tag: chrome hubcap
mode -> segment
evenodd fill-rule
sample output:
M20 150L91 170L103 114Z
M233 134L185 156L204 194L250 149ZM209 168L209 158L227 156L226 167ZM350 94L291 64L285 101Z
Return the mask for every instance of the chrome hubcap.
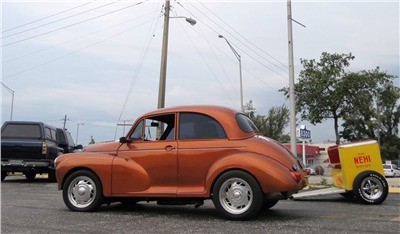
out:
M383 192L383 186L380 180L376 178L372 177L368 177L364 179L361 184L361 191L364 197L365 197L368 199L374 200L377 199L382 196Z
M80 176L76 178L70 183L68 190L68 198L71 203L75 206L79 208L84 208L89 206L93 201L96 195L96 188L94 183L89 177L85 176Z
M248 210L251 205L253 201L253 193L251 188L249 184L245 181L239 178L231 178L223 183L220 189L219 194L219 199L223 208L230 213L235 214L239 214L243 213Z

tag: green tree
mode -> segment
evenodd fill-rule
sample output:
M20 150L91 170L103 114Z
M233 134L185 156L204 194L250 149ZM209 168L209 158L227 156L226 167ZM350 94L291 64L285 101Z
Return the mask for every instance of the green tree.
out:
M284 133L285 128L289 122L289 111L287 107L283 105L281 106L273 107L268 110L268 114L265 116L256 114L252 101L246 104L245 112L247 112L249 117L254 123L260 131L261 134L265 136L276 140L282 142L287 142L290 140L290 136Z
M350 141L366 139L375 139L380 141L382 158L387 159L399 159L400 147L400 140L397 135L399 131L400 107L399 101L400 99L400 88L394 86L392 81L386 81L381 85L380 85L368 95L365 95L366 91L362 89L360 93L365 93L358 98L362 100L359 105L353 105L352 112L348 113L344 118L342 137Z
M340 144L339 120L347 118L347 129L342 132L356 138L360 136L356 134L368 134L374 137L374 130L373 114L370 110L374 102L374 96L380 86L390 81L394 77L379 70L379 67L373 70L347 73L344 69L349 66L354 57L351 53L347 54L331 54L323 52L319 61L302 59L301 62L303 69L300 73L298 82L295 86L296 99L296 111L301 114L301 118L315 125L326 119L333 119L336 139L336 143ZM288 88L281 89L288 98ZM365 125L355 124L359 122L365 123ZM360 120L361 115L364 119Z
M311 60L301 59L301 63L304 69L300 73L298 83L295 84L296 104L296 112L301 114L301 118L304 120L308 120L311 124L316 125L326 119L333 119L334 123L334 129L337 143L339 143L340 138L338 129L339 125L339 119L342 118L347 111L347 107L344 101L344 97L340 81L346 74L344 68L350 66L350 60L354 59L351 53L347 54L330 54L326 52L323 52L318 62L314 59ZM287 88L282 89L288 98L289 93L289 89Z

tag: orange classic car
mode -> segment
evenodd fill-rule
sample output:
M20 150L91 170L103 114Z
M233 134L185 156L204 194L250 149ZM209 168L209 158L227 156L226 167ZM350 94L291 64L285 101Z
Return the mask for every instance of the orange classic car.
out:
M155 201L159 204L192 204L198 207L207 199L212 199L216 208L223 216L233 220L242 220L251 218L262 209L267 209L273 206L281 199L286 199L306 185L303 169L297 158L278 142L260 135L256 127L246 115L228 108L213 106L183 106L157 110L139 117L127 135L116 142L97 144L86 147L82 152L59 156L56 161L56 174L59 190L63 190L63 199L67 207L74 211L91 211L106 203L116 202L127 203L134 203L142 201Z

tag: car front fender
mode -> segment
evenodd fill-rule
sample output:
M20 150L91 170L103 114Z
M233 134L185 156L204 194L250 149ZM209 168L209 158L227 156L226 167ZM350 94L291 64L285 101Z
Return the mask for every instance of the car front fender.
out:
M84 169L92 171L98 176L101 182L103 189L103 193L105 197L111 195L111 176L112 162L115 156L109 154L93 153L74 153L72 154L65 154L58 157L56 163L56 173L58 188L60 191L63 187L64 182L70 174L78 170L84 170Z

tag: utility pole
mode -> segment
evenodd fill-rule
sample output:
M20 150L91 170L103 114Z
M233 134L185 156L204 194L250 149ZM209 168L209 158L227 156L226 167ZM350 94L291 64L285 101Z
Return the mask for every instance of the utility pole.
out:
M287 0L287 11L288 33L288 42L289 64L289 89L290 111L290 115L289 113L290 121L290 144L292 153L297 157L297 153L296 132L296 124L295 101L294 82L293 49L292 24L292 23L291 0Z
M165 4L164 13L164 27L163 32L162 53L161 57L160 78L159 84L158 103L158 109L164 108L165 106L165 99L166 81L167 63L168 41L169 26L170 10L170 0L166 0Z
M66 130L66 124L67 120L70 120L66 118L68 117L67 116L66 114L63 120L63 129Z

